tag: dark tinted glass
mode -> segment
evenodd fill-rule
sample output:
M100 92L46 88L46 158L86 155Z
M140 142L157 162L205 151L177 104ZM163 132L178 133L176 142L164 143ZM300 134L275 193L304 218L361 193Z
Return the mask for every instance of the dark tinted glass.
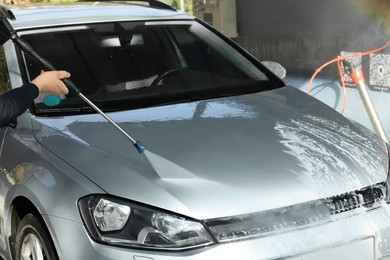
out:
M198 23L190 21L178 21L174 22L134 22L95 24L58 30L37 31L33 34L24 34L22 37L33 45L36 50L53 63L56 68L71 71L72 79L80 89L82 93L106 110L116 110L152 106L162 104L228 96L266 90L276 87L259 68L257 64L253 63L228 43ZM77 112L83 110L88 111L88 107L77 97L70 94L54 110ZM31 58L25 57L28 76L33 79L41 70ZM38 112L49 112L53 109L42 104L42 98L37 98L36 103Z

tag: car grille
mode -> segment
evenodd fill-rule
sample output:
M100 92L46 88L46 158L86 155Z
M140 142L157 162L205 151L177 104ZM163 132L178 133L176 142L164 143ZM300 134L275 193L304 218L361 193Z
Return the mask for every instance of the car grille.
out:
M328 206L332 215L337 214L352 210L357 208L364 207L368 208L373 206L376 203L384 199L385 199L386 190L385 183L381 183L374 186L363 189L353 192L342 195L329 198L325 202Z
M386 188L385 183L380 183L375 185L356 191L328 198L276 209L230 217L211 219L205 221L206 225L219 242L228 242L236 240L245 239L266 235L276 232L284 232L292 229L304 227L314 224L317 224L333 220L339 215L348 214L356 214L362 211L365 211L380 205L379 202L385 199L386 193Z

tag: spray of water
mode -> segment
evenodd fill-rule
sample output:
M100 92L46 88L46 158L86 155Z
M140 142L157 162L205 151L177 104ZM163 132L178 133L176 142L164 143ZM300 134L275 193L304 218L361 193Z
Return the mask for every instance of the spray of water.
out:
M148 150L146 150L143 152L146 157L161 179L198 179L195 175L191 173L187 170L176 164L156 154Z
M192 173L184 168L167 159L148 150L145 150L144 153L146 157L155 171L157 173L161 180L160 184L164 186L165 189L179 198L186 197L184 194L188 194L189 192L205 194L211 194L209 193L217 194L221 194L214 197L216 198L223 196L232 190L232 187L226 186L225 184L217 182L212 180L208 180L204 178ZM213 203L211 197L208 201L210 205L220 205L216 202Z

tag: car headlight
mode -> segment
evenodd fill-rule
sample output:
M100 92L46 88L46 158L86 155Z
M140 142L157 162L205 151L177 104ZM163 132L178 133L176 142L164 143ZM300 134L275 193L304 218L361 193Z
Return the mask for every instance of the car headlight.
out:
M168 250L178 250L191 248L208 245L214 243L214 239L202 224L198 221L164 211L135 204L125 200L108 196L93 195L81 199L79 202L79 209L89 234L95 241L113 245L139 247Z
M103 232L114 231L121 230L126 223L130 215L130 207L123 205L104 199L100 199L95 208L93 212L93 218L98 229Z

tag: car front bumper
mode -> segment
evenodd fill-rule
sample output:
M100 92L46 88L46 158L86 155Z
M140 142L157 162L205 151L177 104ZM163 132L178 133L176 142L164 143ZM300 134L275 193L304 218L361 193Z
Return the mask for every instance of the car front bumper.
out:
M51 216L43 216L50 225L60 259L69 260L147 260L157 260L180 259L192 260L219 259L290 259L294 260L325 259L337 260L342 259L352 259L356 260L365 259L390 259L390 206L384 203L381 207L359 213L355 215L345 217L318 225L310 225L299 229L276 233L252 239L220 244L192 250L168 252L169 251L139 250L111 246L97 243L91 240L82 224Z

